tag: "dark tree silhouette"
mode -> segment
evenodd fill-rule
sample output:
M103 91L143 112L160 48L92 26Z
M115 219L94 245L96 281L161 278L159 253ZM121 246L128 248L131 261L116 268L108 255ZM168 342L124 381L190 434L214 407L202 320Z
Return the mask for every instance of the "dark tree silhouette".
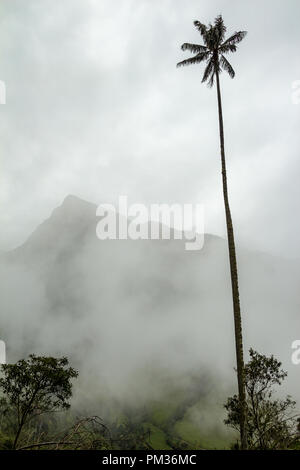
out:
M295 413L296 402L289 396L282 398L274 398L274 387L281 385L283 381L287 376L287 372L281 369L281 363L273 355L268 357L250 349L249 353L250 357L250 361L245 365L245 380L247 411L247 428L248 448L258 450L276 450L297 448L300 442L300 436L297 424L299 419L299 415ZM227 411L227 417L224 423L236 430L239 428L240 414L239 398L235 395L229 398L224 406Z
M194 21L194 25L200 33L204 41L204 45L185 43L181 46L183 51L188 50L196 55L178 63L177 67L206 62L206 66L202 80L202 82L208 82L208 86L212 87L215 80L217 87L217 94L219 118L219 125L223 191L226 218L231 280L234 318L236 351L237 370L239 397L239 402L241 407L240 420L240 429L241 445L243 449L247 448L246 412L245 395L244 366L243 351L242 328L239 294L237 265L233 226L229 203L225 155L223 116L219 74L224 70L227 71L230 77L234 79L235 73L231 65L226 58L225 54L236 51L237 45L248 34L244 31L235 32L232 36L225 40L226 29L221 15L215 19L214 25L210 24L207 26L198 21Z
M78 377L78 372L72 368L68 366L68 358L39 357L32 354L27 360L22 359L15 364L6 364L2 365L1 370L3 376L0 380L0 389L4 392L4 397L1 401L2 409L6 413L10 411L14 414L16 419L13 449L17 449L17 445L23 428L33 419L41 415L55 411L68 409L70 405L68 401L72 395L72 386L71 379Z

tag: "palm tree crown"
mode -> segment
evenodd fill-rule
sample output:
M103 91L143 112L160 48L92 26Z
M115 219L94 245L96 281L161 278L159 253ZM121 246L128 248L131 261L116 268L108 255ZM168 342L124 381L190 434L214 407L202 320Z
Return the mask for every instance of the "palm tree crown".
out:
M230 52L235 52L237 48L236 45L246 36L247 32L243 31L235 32L232 36L225 40L226 27L225 27L222 16L220 14L215 20L214 25L210 24L208 27L198 21L194 21L194 25L200 33L204 41L204 45L202 45L187 43L182 44L181 49L190 51L197 54L196 55L178 63L177 67L199 63L206 61L206 67L203 75L202 82L208 81L208 86L212 87L214 83L214 78L217 72L219 73L223 70L227 71L231 78L234 78L235 74L234 70L224 55Z

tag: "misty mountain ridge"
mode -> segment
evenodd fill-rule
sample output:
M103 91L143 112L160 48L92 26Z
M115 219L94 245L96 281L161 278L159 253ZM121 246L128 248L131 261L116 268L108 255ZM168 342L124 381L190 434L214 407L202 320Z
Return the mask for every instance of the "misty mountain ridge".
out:
M54 209L48 219L42 222L23 244L12 250L2 254L8 259L25 260L28 255L29 260L44 253L48 255L54 251L58 252L60 249L60 238L64 239L62 249L65 250L67 242L71 244L75 239L79 245L81 239L82 244L86 237L96 238L96 226L100 218L96 213L97 205L93 203L86 201L74 195L67 195L61 205ZM150 224L159 225L160 240L134 240L135 243L158 243L168 244L171 242L176 245L178 250L185 250L184 244L187 240L184 233L179 231L169 226L170 234L170 239L164 239L162 236L162 224L154 221L149 221L148 226L148 231L150 235ZM224 240L215 235L205 234L205 245L214 239L216 243ZM117 212L116 213L118 231L118 220L125 217ZM130 242L129 237L127 240L113 240L114 244L116 241L119 243ZM126 224L129 224L132 219L128 218ZM177 240L174 234L177 233ZM109 241L105 239L105 244Z
M80 369L83 389L99 386L101 390L107 389L116 397L136 395L142 400L153 394L158 396L160 387L147 377L146 370L160 369L175 377L207 371L220 378L225 387L235 385L234 371L235 358L229 265L226 240L213 235L206 235L203 250L191 252L184 250L184 240L99 240L96 236L96 205L69 195L31 235L24 244L2 256L0 271L0 293L2 301L1 339L6 340L9 360L13 361L29 353L71 356ZM272 353L278 356L289 371L289 386L296 384L298 371L290 362L291 344L299 330L299 301L297 293L300 277L298 268L294 264L269 255L238 249L238 262L240 274L241 300L246 350L252 347L264 353ZM273 337L268 331L272 323Z

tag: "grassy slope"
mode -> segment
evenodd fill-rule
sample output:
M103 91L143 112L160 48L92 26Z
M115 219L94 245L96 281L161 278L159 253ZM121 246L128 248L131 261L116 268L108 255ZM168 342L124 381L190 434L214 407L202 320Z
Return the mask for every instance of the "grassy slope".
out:
M232 434L225 427L219 426L217 417L214 425L214 416L209 423L207 417L211 411L207 408L207 404L202 400L185 410L182 416L178 412L179 403L172 402L171 403L153 403L150 407L147 420L143 427L150 430L150 444L154 449L161 450L173 448L200 449L200 448L207 449L227 449L234 439Z

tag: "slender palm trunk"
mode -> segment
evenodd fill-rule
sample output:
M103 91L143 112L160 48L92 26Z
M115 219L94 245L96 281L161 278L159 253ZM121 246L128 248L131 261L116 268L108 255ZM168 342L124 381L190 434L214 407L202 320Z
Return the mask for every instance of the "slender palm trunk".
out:
M240 408L240 431L241 445L242 449L247 449L246 410L245 386L244 379L243 339L242 338L242 327L240 305L239 296L238 277L235 245L233 227L229 203L227 181L224 142L224 135L223 118L220 85L219 74L217 70L216 75L218 103L219 119L220 143L222 169L223 191L226 219L229 256L231 277L233 308L235 332L236 353L237 371L238 385Z

